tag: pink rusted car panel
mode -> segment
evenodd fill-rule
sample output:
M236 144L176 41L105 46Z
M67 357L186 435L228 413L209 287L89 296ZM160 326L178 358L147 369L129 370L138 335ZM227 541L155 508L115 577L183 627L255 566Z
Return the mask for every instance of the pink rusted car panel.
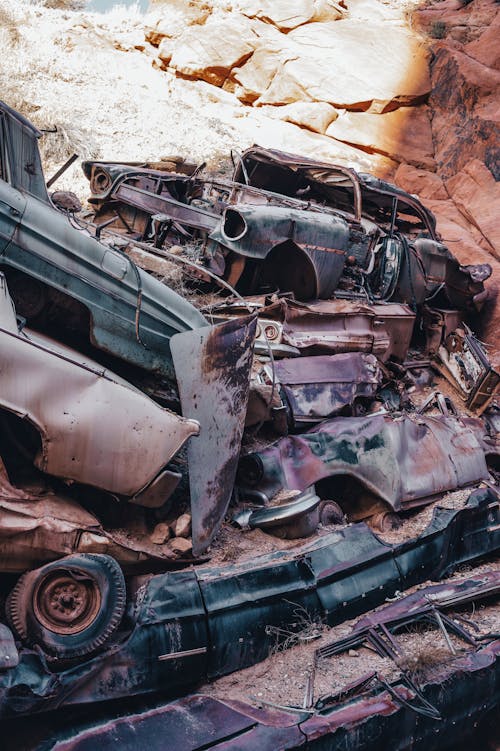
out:
M354 478L362 488L397 511L432 501L439 494L485 480L489 477L483 447L475 433L458 418L402 415L394 417L384 413L362 417L341 417L328 420L306 433L281 439L269 448L243 457L239 470L239 481L242 486L255 488L270 497L283 488L301 490L327 478L335 478L335 498L340 498L344 487L348 489L345 500L346 508L355 503L357 498L351 485L345 483L346 478Z
M154 545L147 535L136 534L134 529L125 531L105 529L97 518L72 498L53 492L50 487L20 488L13 486L9 480L4 464L0 460L0 569L2 573L20 573L72 553L105 553L114 557L127 570L134 570L144 562L161 561L163 565L172 561L175 556L167 545Z
M0 277L0 336L3 354L0 372L0 407L31 423L40 434L41 448L33 461L40 470L68 481L87 484L118 495L130 498L140 493L145 506L149 503L144 491L164 472L168 463L190 437L198 434L199 426L195 420L186 420L163 408L126 382L87 358L35 332L19 331L4 277Z

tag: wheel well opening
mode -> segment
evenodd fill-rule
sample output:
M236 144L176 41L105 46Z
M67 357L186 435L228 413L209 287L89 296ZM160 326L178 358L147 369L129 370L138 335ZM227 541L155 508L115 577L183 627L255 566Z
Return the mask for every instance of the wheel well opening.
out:
M339 504L348 521L359 521L368 519L378 514L394 510L389 504L370 490L357 478L344 474L339 474L318 481L315 486L317 495L323 500L332 500Z
M262 264L260 275L260 286L270 287L283 292L293 292L297 299L304 301L315 299L318 293L318 285L316 272L313 263L306 252L290 239L273 247Z

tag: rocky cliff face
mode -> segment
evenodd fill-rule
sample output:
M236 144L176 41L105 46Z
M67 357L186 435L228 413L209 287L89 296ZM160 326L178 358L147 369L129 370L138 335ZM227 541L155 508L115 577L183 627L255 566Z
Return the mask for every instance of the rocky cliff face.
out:
M430 91L429 56L425 39L409 27L407 9L418 4L378 0L346 0L342 2L331 0L237 0L232 4L203 2L199 0L170 0L153 3L146 39L157 48L157 65L169 74L186 81L203 81L227 93L240 107L240 116L269 125L256 135L266 142L261 145L299 149L319 157L336 158L361 167L393 175L402 160L426 169L434 169L432 139L429 112L424 103ZM291 129L282 127L282 123L292 123L300 128L290 140ZM405 141L399 138L405 124Z
M491 296L486 313L484 335L498 350L498 331L500 324L500 311L497 299L500 286L500 143L499 135L500 105L500 5L492 0L445 0L428 6L414 13L415 26L430 36L430 71L431 89L428 101L431 123L435 168L433 172L414 169L410 164L400 165L396 173L396 181L407 190L418 193L436 214L439 229L448 245L463 263L488 261L493 267L493 275L489 285Z
M494 268L484 334L493 344L500 321L500 309L495 303L500 285L500 173L498 132L500 72L500 5L493 0L442 0L430 3L375 0L300 0L237 0L233 3L207 3L196 0L173 0L152 3L146 39L157 48L156 65L178 80L204 82L238 101L240 118L276 119L276 128L255 130L255 140L265 145L330 158L381 174L418 196L435 212L443 239L463 263L489 262ZM280 125L284 122L297 126L293 139Z

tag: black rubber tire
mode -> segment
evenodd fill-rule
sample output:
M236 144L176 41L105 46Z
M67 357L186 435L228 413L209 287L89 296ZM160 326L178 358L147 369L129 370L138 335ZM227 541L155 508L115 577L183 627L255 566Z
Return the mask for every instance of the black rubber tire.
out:
M124 577L119 565L112 557L102 554L76 554L53 562L21 576L7 599L6 613L9 624L18 637L26 644L40 647L48 657L66 660L91 656L101 649L110 639L120 624L126 605L126 589ZM40 610L40 602L46 602L51 583L56 593L58 575L63 582L75 581L75 589L83 586L89 589L95 601L79 625L75 620L50 628L46 622L51 618ZM57 616L57 599L53 599L50 604L56 603L55 611ZM46 586L46 598L41 596ZM77 632L69 632L76 627Z

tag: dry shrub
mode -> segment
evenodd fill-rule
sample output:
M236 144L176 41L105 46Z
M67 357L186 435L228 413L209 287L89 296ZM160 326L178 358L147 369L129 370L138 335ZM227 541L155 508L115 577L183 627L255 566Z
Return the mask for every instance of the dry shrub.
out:
M415 650L411 654L400 660L398 664L401 670L405 671L417 684L432 677L438 667L450 661L453 657L449 649L439 646L431 646L427 645Z
M20 37L17 20L9 8L4 5L0 5L0 28L2 32L2 36L6 39L8 46L14 46L19 43Z
M37 117L33 118L38 126L45 131L43 136L40 140L40 150L44 163L61 163L75 153L82 159L94 159L99 157L99 149L92 136L88 131L73 124L65 123L52 123L44 117L40 117L40 112Z
M439 21L434 21L431 25L429 32L429 37L436 39L442 39L446 37L447 27L445 22L438 20Z
M276 639L276 643L271 651L271 655L280 652L285 651L296 645L310 642L320 638L326 627L323 622L314 620L310 614L304 607L297 604L293 613L296 620L290 624L290 629L285 629L269 625L264 628L267 635L274 635Z

